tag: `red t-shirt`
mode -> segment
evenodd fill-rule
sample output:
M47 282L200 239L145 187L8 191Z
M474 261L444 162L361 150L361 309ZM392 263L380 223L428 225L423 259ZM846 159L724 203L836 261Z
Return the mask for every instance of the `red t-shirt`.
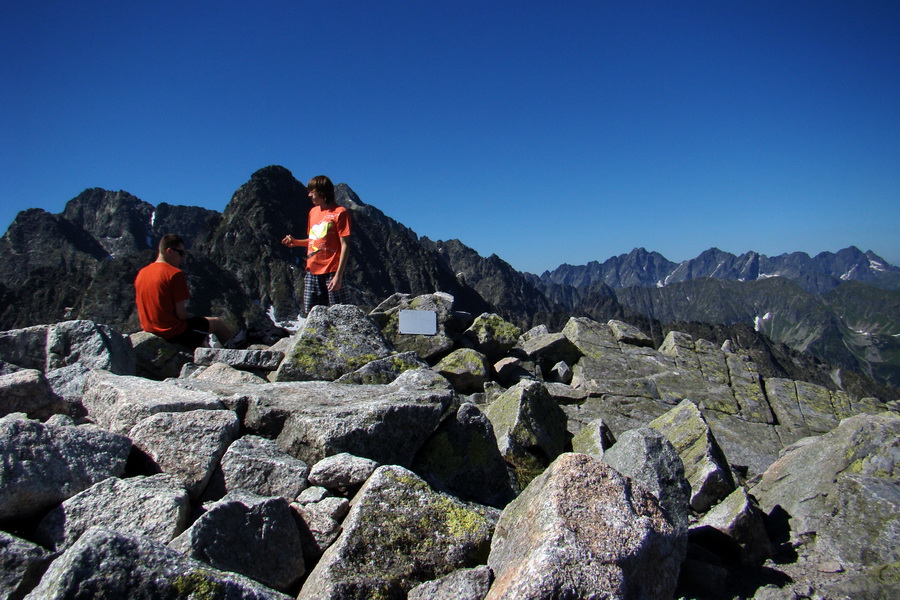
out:
M338 205L326 208L315 206L310 210L308 218L308 230L307 271L317 275L336 272L340 261L341 249L340 238L350 236L350 213L345 208Z
M187 328L187 322L177 317L175 305L190 298L190 294L184 273L179 269L165 262L154 262L140 270L134 282L136 295L136 302L142 329L168 339L183 333Z

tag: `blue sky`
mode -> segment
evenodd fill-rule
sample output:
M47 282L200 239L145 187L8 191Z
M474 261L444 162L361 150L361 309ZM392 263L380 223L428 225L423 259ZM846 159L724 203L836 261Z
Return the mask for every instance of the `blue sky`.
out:
M19 210L39 207L56 214L86 187L125 190L150 203L188 204L223 210L234 192L260 167L283 164L302 182L322 172L354 189L361 199L432 240L457 238L486 257L495 253L519 270L540 273L564 263L585 264L643 247L680 262L714 246L737 254L753 250L772 256L797 250L813 254L854 245L900 263L900 2L768 1L421 2L296 1L139 3L40 1L6 7L0 29L0 231L5 231Z

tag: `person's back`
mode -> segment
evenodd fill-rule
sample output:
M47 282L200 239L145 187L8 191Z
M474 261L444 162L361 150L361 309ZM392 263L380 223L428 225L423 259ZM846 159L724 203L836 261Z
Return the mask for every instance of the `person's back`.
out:
M136 302L142 329L166 339L175 337L187 330L187 321L177 318L176 305L191 298L183 272L179 269L165 262L154 262L140 270L135 280Z
M193 317L187 313L185 302L191 298L185 275L179 268L186 252L184 242L180 236L167 233L160 241L156 261L141 269L135 279L135 298L142 329L172 342L191 348L195 348L206 345L208 333L214 333L222 342L232 340L232 333L222 320L216 317Z

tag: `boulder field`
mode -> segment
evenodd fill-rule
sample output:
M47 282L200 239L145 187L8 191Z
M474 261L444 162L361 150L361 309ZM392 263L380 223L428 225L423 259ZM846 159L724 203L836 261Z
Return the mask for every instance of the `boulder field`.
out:
M0 598L38 600L88 598L358 599L743 598L900 598L900 416L895 402L887 403L801 381L763 377L745 353L673 331L657 349L646 334L625 322L571 318L561 331L521 330L494 314L471 315L455 310L453 296L437 293L423 296L393 295L368 314L351 305L315 308L295 333L270 346L184 350L147 333L125 335L101 323L71 321L0 332ZM438 319L435 335L401 334L398 317L401 310L432 310Z

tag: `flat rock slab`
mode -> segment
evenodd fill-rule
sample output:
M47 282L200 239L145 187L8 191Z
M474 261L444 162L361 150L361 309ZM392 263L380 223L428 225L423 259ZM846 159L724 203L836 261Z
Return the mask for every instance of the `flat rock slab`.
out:
M257 370L275 371L284 358L284 353L279 351L263 350L249 350L214 348L197 348L194 352L194 363L207 366L217 363L223 363L240 370Z
M344 452L386 464L410 465L417 451L436 429L447 411L458 402L447 381L431 370L415 369L403 373L388 385L361 385L326 382L280 382L261 385L225 386L197 380L181 380L179 385L220 395L224 403L243 416L243 427L249 433L276 440L284 451L312 466L326 457Z
M126 435L139 421L153 414L164 412L180 412L201 409L220 409L224 407L216 396L208 392L186 389L168 381L160 382L132 376L121 376L103 371L90 372L82 402L90 417L104 428L119 434Z

